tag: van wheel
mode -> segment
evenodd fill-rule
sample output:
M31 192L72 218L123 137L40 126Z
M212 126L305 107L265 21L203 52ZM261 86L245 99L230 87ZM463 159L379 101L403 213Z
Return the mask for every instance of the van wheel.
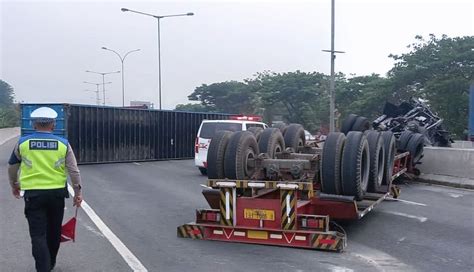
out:
M290 147L296 152L298 152L298 148L304 146L306 141L305 138L305 134L303 126L299 124L290 124L287 128L286 133L285 131L284 136L285 144L286 148Z
M263 131L263 128L257 127L251 127L246 130L249 131L253 133L254 134L257 141L258 142L259 142L261 135Z
M367 140L369 145L370 159L370 169L368 185L368 192L378 192L381 190L382 182L384 176L385 156L385 152L383 139L380 132L375 131L369 131L367 134Z
M387 192L389 192L392 181L393 170L394 166L394 160L396 152L396 139L392 132L389 131L385 131L381 133L382 140L383 138L385 153L385 157L384 164L385 162L384 171L384 177L383 175L382 185L387 186Z
M285 144L283 136L281 132L278 128L268 128L264 130L263 131L261 135L260 140L261 141L258 141L259 150L261 153L265 153L269 156L268 157L273 159L275 158L277 153L282 153L285 149Z
M211 140L208 151L207 158L207 174L209 179L221 179L225 178L224 171L224 161L225 151L231 137L232 132L228 131L218 131Z
M332 132L327 137L323 147L321 163L321 189L323 193L340 195L342 191L341 188L341 163L342 155L346 139L344 133Z
M366 192L368 184L370 160L369 147L366 136L362 132L351 131L347 135L345 146L343 151L342 162L342 191L344 195L354 196L356 200L362 200L365 192Z
M232 134L225 152L224 167L225 177L231 179L250 179L256 170L255 161L259 153L258 145L255 136L251 132L245 131L237 131Z

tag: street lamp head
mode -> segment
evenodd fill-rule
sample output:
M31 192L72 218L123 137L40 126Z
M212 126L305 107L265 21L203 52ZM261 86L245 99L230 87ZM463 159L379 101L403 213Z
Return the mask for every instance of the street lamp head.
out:
M125 8L121 8L121 11L124 12L129 11L129 9Z
M109 49L105 47L101 47L101 49L107 50Z
M195 14L191 12L190 12L185 15L189 16L193 16Z

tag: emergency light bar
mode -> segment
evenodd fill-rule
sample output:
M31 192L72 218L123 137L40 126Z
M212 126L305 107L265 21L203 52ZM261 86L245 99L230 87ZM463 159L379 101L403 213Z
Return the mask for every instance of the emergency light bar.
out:
M260 122L264 119L260 116L256 115L234 115L229 117L230 120L237 120L254 121Z

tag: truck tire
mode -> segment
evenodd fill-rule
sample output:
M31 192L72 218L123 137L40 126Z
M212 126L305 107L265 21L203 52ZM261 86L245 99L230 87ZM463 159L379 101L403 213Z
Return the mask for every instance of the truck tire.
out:
M370 159L370 167L369 174L368 187L367 191L375 193L381 191L382 181L384 176L385 158L385 152L383 139L380 132L376 131L369 131L367 135L367 140L369 145Z
M252 160L256 159L259 153L258 146L255 136L251 132L245 131L237 131L232 134L225 152L224 169L225 177L231 179L249 179L255 172L255 165Z
M342 171L341 182L343 195L352 196L357 200L362 200L365 192L366 192L368 184L370 162L369 147L366 136L362 132L351 131L347 135L345 146L343 151L342 162Z
M351 131L359 131L363 132L370 129L370 123L368 119L364 117L358 116L360 117L357 117L354 123L351 128Z
M402 132L399 138L399 144L397 149L402 152L405 152L407 147L407 145L410 139L413 135L414 133L408 130L406 130Z
M218 131L215 135L211 140L208 151L207 158L207 174L209 179L221 179L225 178L224 171L224 158L226 149L232 134L232 132L228 131Z
M345 134L346 134L350 131L358 116L354 114L349 114L344 120L342 123L340 131Z
M414 133L407 143L406 150L410 152L412 165L414 165L418 163L422 157L423 155L424 148L424 144L425 138L424 140L424 135L419 133Z
M341 186L341 165L342 155L345 144L346 138L343 133L335 132L331 132L327 137L323 147L321 163L321 189L322 193L339 195L342 193Z
M276 124L271 127L276 128L280 129L280 130L282 134L283 135L284 135L288 127L289 126L283 123L278 123Z
M298 151L298 147L302 147L304 146L306 142L305 138L305 134L303 126L299 124L290 124L287 128L285 134L284 132L284 136L285 144L286 148L291 147L296 152Z
M251 127L246 130L249 131L253 133L254 134L257 141L257 143L260 139L261 135L263 131L263 128L259 127Z
M384 143L385 155L385 159L384 164L385 162L384 171L384 176L382 181L382 185L387 186L387 193L390 189L390 188L392 181L393 172L394 164L394 160L396 153L396 139L392 132L388 131L385 131L381 133L381 137L383 138Z
M284 152L285 148L285 144L283 136L281 132L278 128L268 128L264 130L263 131L259 140L258 142L259 150L261 153L265 153L269 156L268 157L273 159L276 157L276 153Z

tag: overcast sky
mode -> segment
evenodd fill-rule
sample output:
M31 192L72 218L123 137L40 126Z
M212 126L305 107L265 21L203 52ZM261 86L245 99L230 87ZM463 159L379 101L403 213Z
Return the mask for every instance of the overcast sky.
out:
M130 54L125 61L125 81L126 103L131 100L158 101L157 58L157 24L154 18L119 11L123 7L160 15L194 12L195 16L164 18L161 23L163 108L172 109L178 103L187 103L187 97L198 85L231 80L242 80L264 70L283 72L299 70L329 73L329 55L320 51L330 48L330 0L298 1L145 1L116 2L112 1L20 1L0 0L0 78L15 87L17 101L34 102L60 102L94 104L94 93L83 90L95 90L95 86L84 84L83 81L102 82L102 76L86 73L85 70L104 72L121 70L120 61L116 55L100 48L105 46L122 53L139 48L140 52ZM406 45L414 41L414 35L421 34L426 36L430 33L452 36L474 35L474 1L447 0L443 1L429 0L364 0L350 1L336 0L336 50L347 51L336 58L336 70L348 74L366 75L375 72L383 75L391 68L393 61L387 57L391 53L407 53ZM109 105L121 105L121 74L105 76L112 84L106 86Z

